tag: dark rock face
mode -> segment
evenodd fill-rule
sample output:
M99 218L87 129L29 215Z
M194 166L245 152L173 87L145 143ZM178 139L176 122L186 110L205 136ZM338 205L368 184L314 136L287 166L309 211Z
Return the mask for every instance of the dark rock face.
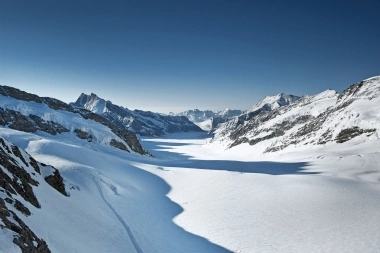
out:
M91 142L93 138L92 135L86 132L79 129L75 129L74 131L76 134L78 138L86 140L90 142Z
M35 132L38 130L49 133L53 135L59 134L65 132L69 131L64 127L59 124L52 121L46 121L38 116L31 114L27 117L16 111L7 109L0 108L0 125L4 126L8 125L10 128L21 131L28 132Z
M45 241L37 237L25 223L18 217L16 213L8 209L3 199L0 198L0 219L5 226L0 226L0 229L8 229L14 232L15 234L13 241L14 244L18 245L23 253L47 253L51 252L48 247ZM35 247L35 243L37 244Z
M19 100L30 101L32 101L38 103L42 103L42 99L39 96L25 92L15 88L7 86L0 86L0 95L12 97Z
M112 139L110 143L110 145L122 150L129 152L129 151L125 145L121 142L118 141L114 139Z
M69 105L57 99L48 97L42 97L41 100L51 108L55 110L60 110L65 111L74 112L74 109Z
M54 174L46 177L45 176L45 181L51 186L59 192L65 196L67 196L67 194L65 190L65 185L63 181L63 179L58 170L55 169Z
M33 189L39 186L38 177L40 177L41 170L40 166L47 166L39 163L25 152L21 150L16 146L0 138L0 220L3 225L0 225L0 229L6 229L12 231L14 235L13 243L17 245L23 253L46 253L50 252L48 246L44 240L37 237L35 233L30 229L20 217L24 216L26 217L33 214L25 205L26 201L37 208L41 208ZM45 178L47 182L64 195L66 195L64 183L59 171L50 166L54 174ZM9 209L12 204L19 214ZM19 200L19 197L23 198L23 202ZM18 199L13 197L17 195Z
M7 193L12 194L17 194L23 197L27 201L36 207L41 207L35 195L31 186L38 186L38 182L32 178L30 174L18 165L17 161L13 158L12 154L7 153L2 149L0 149L0 165L9 171L13 176L12 178L2 170L0 170L0 187L4 189Z
M28 216L32 215L31 214L30 210L26 207L18 200L16 198L15 202L14 207L19 211L25 215Z
M376 130L377 129L360 129L359 127L355 126L355 127L344 129L340 132L336 138L336 142L339 143L343 143L352 139L360 135L365 133L369 134L373 134Z
M69 130L57 123L52 121L46 121L39 117L40 116L32 115L33 114L29 115L29 118L31 118L37 126L37 129L51 134L53 135L60 134L64 132L68 132Z

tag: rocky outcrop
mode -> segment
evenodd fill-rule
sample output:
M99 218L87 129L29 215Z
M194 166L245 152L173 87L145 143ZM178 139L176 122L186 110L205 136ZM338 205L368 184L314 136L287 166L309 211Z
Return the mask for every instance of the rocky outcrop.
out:
M4 200L0 197L0 221L2 221L3 225L0 225L0 229L7 229L13 232L14 236L13 243L19 247L23 253L47 253L51 252L48 247L48 246L44 240L37 237L33 231L22 221L16 213L8 209L6 205ZM18 210L20 209L16 207Z
M79 129L75 129L74 131L76 134L78 138L86 140L90 142L91 142L93 138L92 135L86 132Z
M39 130L54 135L70 131L58 123L51 121L45 121L40 117L36 115L31 114L28 116L26 116L17 111L12 110L8 109L4 110L3 108L0 108L0 125L4 126L8 126L10 128L21 131L28 132L35 132Z
M357 126L354 127L345 129L344 129L337 135L336 140L337 143L343 143L352 139L362 134L372 134L377 130L375 129L362 129Z
M67 196L63 179L58 170L50 166L38 163L35 159L30 156L24 151L0 137L0 229L6 229L12 231L14 235L13 243L17 245L24 253L36 252L34 253L50 252L48 246L44 240L37 237L35 233L25 224L25 220L19 217L27 217L33 215L26 205L27 202L39 210L41 206L33 189L35 187L39 187L41 181L38 180L44 179L50 185L62 194ZM9 210L12 205L16 211ZM44 178L44 173L51 174Z
M127 151L129 152L128 148L121 142L118 141L114 139L112 139L110 143L110 145L122 150Z
M50 175L44 178L47 183L63 195L66 196L68 196L65 189L65 185L63 181L63 179L58 170L55 169L53 173L53 175Z
M32 101L38 103L42 103L42 99L38 96L30 93L25 92L15 88L7 86L0 86L0 95L12 97L19 100L30 101Z
M57 99L48 97L42 97L41 100L51 108L55 110L59 110L71 112L74 112L74 109L69 105Z
M119 127L116 125L112 123L104 117L98 114L94 113L91 112L85 109L79 109L79 112L84 118L93 120L110 128L112 132L124 141L131 149L133 151L140 154L145 155L152 156L148 151L144 150L135 134L130 131L127 130L123 127Z

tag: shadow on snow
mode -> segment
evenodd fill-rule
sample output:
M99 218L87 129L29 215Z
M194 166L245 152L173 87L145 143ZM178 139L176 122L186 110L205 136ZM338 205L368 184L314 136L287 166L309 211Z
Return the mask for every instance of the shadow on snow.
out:
M174 143L163 141L165 142L150 140L145 140L143 143L145 148L149 150L157 159L154 159L153 164L165 167L174 167L194 169L215 170L221 170L244 173L256 173L272 175L284 175L295 174L304 175L319 174L316 172L310 172L305 169L310 165L305 162L287 163L263 161L252 161L244 162L246 161L223 160L204 160L196 159L188 155L181 153L176 153L173 149L178 146L193 145L188 143Z

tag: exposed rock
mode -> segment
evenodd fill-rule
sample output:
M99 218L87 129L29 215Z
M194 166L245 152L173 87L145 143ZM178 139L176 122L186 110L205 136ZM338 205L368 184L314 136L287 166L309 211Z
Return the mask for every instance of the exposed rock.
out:
M49 133L53 135L59 134L65 132L69 132L66 128L55 122L51 121L46 121L38 116L30 114L28 117L23 115L19 112L13 110L0 108L0 125L4 126L8 125L10 128L21 131L28 132L35 132L38 130Z
M38 185L38 182L32 178L30 174L18 165L17 161L11 156L13 155L6 152L0 147L0 165L10 172L13 176L13 179L9 177L10 176L3 171L4 170L0 170L0 187L13 194L18 194L33 205L38 208L40 205L32 189L31 185L36 186Z
M41 174L41 172L37 162L34 158L30 156L29 158L30 162L30 164L34 169L37 173ZM40 164L44 166L46 164Z
M137 138L135 134L122 127L119 127L108 120L102 116L98 114L93 113L85 109L79 109L79 113L86 119L91 119L104 125L111 129L113 133L126 142L131 149L133 151L140 154L152 156L150 153L142 148L141 144Z
M4 229L12 231L14 235L13 239L13 243L19 247L23 253L48 253L50 251L45 241L39 238L35 234L14 211L10 210L8 206L13 205L15 209L26 216L32 215L31 211L25 206L26 201L37 208L41 208L33 191L33 186L37 187L40 184L27 172L33 167L35 171L39 170L39 164L25 152L21 150L16 146L0 138L0 217L0 229ZM20 201L20 197L24 199L25 202ZM30 163L26 162L30 159ZM15 198L15 195L20 196Z
M42 103L42 99L39 96L22 91L16 88L11 87L7 86L0 86L0 95L12 97L19 100L30 101L32 101L38 103Z
M55 110L60 110L65 111L74 112L74 109L69 105L57 99L48 97L42 97L41 100L51 108Z
M7 208L1 198L0 201L0 218L4 225L1 229L9 229L15 233L13 241L16 245L18 245L23 253L49 253L51 252L48 247L45 241L37 237L29 227L12 211Z
M19 112L7 109L7 110L0 108L0 123L3 127L4 126L8 125L10 129L11 128L17 130L27 132L36 132L37 130L33 121L32 121L25 116L20 113Z
M129 152L128 148L121 142L118 141L114 139L112 139L110 143L110 145L125 151Z
M14 207L19 211L27 216L31 215L31 213L29 209L23 205L20 201L16 199L15 202Z
M336 138L336 142L339 143L343 143L352 139L364 133L371 133L371 134L377 130L375 129L360 129L359 127L355 126L355 127L344 129L340 132Z
M29 164L26 161L24 157L22 156L21 152L17 146L13 145L12 144L11 150L12 148L12 152L16 157L20 158L20 159L28 168Z
M93 138L92 135L86 132L79 129L75 129L74 131L76 134L78 138L86 140L90 142L91 142Z
M65 190L65 183L64 185L63 179L58 170L54 168L54 172L53 175L52 175L45 177L45 181L59 192L65 196L68 196Z
M64 132L68 132L70 131L58 123L51 121L46 121L41 118L38 116L30 114L29 117L30 118L34 121L37 126L37 129L51 134L53 135L60 134Z

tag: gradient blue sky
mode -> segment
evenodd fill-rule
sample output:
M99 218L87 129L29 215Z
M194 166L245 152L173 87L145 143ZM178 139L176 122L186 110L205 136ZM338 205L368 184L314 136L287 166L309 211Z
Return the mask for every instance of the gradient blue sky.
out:
M116 1L0 0L0 84L12 86L43 96L51 96L67 102L75 101L81 93L94 93L117 104L133 109L137 108L159 112L179 111L197 108L202 109L221 110L227 107L233 109L247 109L264 97L282 92L298 95L317 93L329 88L341 91L353 83L380 74L380 0L348 1L225 1L221 0L213 1L142 1Z

